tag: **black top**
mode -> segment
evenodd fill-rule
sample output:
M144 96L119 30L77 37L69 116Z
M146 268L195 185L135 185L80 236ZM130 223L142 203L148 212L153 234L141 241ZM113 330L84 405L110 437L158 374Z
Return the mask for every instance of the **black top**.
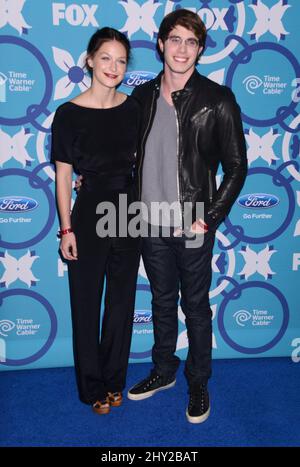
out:
M128 97L123 103L115 107L104 109L98 109L83 107L71 102L66 102L57 108L53 122L52 127L51 162L59 161L73 165L75 171L85 176L113 176L124 175L132 172L135 161L139 119L139 107L134 98Z

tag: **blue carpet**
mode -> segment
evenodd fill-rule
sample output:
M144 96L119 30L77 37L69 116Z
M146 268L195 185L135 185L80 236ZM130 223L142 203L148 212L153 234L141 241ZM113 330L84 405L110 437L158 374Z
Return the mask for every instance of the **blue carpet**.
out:
M185 420L185 409L188 397L186 383L183 373L183 363L179 369L176 386L169 390L160 392L153 397L143 401L135 402L124 398L124 404L118 408L113 408L109 415L101 416L93 414L91 408L78 402L73 368L62 368L0 372L1 415L0 436L0 446L80 446L135 447L139 446L152 447L207 447L232 446L241 447L300 446L300 406L299 375L300 366L286 358L263 358L259 359L213 360L213 376L209 384L212 410L209 419L201 425L192 425ZM151 364L129 364L127 388L148 374Z

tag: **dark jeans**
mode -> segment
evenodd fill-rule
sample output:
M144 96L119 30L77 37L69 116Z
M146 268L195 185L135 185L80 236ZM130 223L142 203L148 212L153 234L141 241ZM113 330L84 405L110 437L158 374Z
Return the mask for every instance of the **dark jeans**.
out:
M212 324L211 320L212 314L209 303L209 290L211 283L212 271L211 267L212 253L215 236L214 232L210 232L204 235L204 242L202 246L197 248L185 248L185 237L177 238L173 237L165 238L160 237L156 238L143 238L142 254L145 267L150 283L152 294L152 305L154 336L154 345L152 351L152 357L156 372L164 377L174 377L181 360L175 355L178 332L178 309L179 289L181 293L181 306L186 318L186 325L189 343L188 353L185 365L185 373L189 386L206 384L211 372Z

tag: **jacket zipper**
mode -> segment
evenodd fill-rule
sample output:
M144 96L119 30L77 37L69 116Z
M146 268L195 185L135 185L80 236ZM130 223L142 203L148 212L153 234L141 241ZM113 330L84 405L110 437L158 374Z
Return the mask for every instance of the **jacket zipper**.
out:
M212 170L208 169L208 182L209 194L209 198L210 204L212 204L213 198L213 191L211 175L211 171Z
M179 130L178 115L177 110L175 104L174 106L176 118L177 136L177 192L179 207L180 216L181 228L183 228L183 216L182 201L180 195L180 189L179 172L178 167L179 169Z
M141 187L142 183L141 170L143 163L144 156L145 152L144 144L150 125L150 123L152 119L153 106L155 98L155 89L154 89L152 97L152 100L151 105L149 118L147 126L143 136L142 143L141 142L142 154L141 159L138 171L139 185L139 199L141 199Z

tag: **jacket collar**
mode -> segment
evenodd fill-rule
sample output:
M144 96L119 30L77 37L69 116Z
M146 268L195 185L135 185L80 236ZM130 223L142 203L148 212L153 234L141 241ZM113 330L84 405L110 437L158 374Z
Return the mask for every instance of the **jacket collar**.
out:
M161 80L163 75L163 69L157 76L154 80L154 86L156 93L159 93L161 84Z
M195 83L203 76L197 71L196 67L194 71L194 72L188 80L183 89L175 92L182 94L190 93L194 90L195 86ZM154 84L155 90L158 94L159 93L161 84L161 80L163 75L163 69L154 80Z
M195 69L193 73L187 82L184 88L184 91L188 92L192 92L195 88L195 85L198 80L199 82L199 78L201 78L201 76L199 72L198 72L196 68Z

